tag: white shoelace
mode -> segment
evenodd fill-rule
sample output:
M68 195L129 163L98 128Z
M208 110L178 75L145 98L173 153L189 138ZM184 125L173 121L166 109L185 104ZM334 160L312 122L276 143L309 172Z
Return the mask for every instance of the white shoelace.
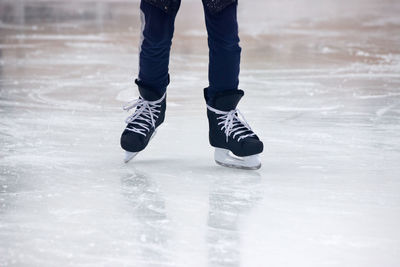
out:
M226 141L228 142L228 138L233 132L233 139L238 135L242 134L246 132L250 131L251 133L239 136L237 140L238 142L242 139L253 136L255 136L247 122L244 117L238 109L235 109L228 112L215 109L208 105L207 104L207 108L211 111L221 116L216 119L223 120L217 124L222 125L221 129L225 132L226 137ZM239 115L241 118L240 120Z
M125 122L132 125L126 128L126 129L133 132L146 136L146 132L150 131L150 127L155 128L156 126L155 124L160 112L161 102L165 99L166 93L159 100L153 101L148 101L142 98L137 99L130 102L125 106L124 105L123 109L128 111L136 107L136 109L134 113L128 117ZM141 120L145 122L139 122L136 120ZM134 127L133 125L138 126Z

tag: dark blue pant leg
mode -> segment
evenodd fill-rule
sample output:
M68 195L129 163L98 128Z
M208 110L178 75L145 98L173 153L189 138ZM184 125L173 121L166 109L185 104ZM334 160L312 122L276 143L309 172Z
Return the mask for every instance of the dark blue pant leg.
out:
M149 88L156 90L161 93L164 93L169 83L168 67L169 63L170 51L174 29L174 23L178 8L174 12L166 13L160 9L142 0L140 5L142 25L142 32L139 57L139 73L138 78L143 85Z
M235 3L230 5L221 11L215 14L209 12L206 6L204 6L205 18L208 35L209 55L209 87L208 92L210 98L217 92L228 90L238 89L239 79L241 47L240 49L239 42L237 16L237 3Z

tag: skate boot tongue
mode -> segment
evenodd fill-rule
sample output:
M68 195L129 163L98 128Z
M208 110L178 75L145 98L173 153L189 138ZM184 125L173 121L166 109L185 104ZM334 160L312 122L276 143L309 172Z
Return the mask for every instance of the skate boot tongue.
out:
M208 100L206 96L206 101L207 101L209 105L216 109L223 111L230 111L236 109L237 106L244 93L243 91L238 89L239 90L229 90L220 92L215 94L215 96L209 99ZM205 90L205 94L207 93Z
M139 91L140 95L144 100L151 101L155 101L160 99L163 95L156 90L145 86L141 81L137 80L135 80L135 82L138 86Z

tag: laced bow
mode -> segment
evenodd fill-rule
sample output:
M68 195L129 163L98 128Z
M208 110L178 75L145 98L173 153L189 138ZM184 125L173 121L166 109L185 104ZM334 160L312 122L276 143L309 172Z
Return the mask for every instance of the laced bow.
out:
M146 136L146 132L150 131L150 127L155 129L156 125L156 121L159 116L161 106L161 102L165 99L165 93L159 100L153 101L148 101L142 98L137 99L130 102L125 106L123 108L124 110L129 111L134 108L136 108L135 112L126 119L125 122L130 125L126 129L133 132Z
M225 131L226 138L226 142L228 142L229 135L233 134L233 139L238 135L240 135L237 140L238 142L242 139L253 136L255 136L249 125L240 111L236 109L229 111L224 111L218 110L208 105L207 104L207 108L211 111L221 116L216 118L221 121L217 125L222 125L221 130ZM245 135L246 132L251 132Z

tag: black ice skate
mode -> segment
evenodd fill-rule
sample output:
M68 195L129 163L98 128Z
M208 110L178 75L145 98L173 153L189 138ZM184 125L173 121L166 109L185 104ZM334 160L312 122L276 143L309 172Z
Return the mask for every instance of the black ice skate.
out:
M166 94L162 95L153 90L144 87L139 80L134 81L138 85L140 96L138 99L131 102L123 109L128 111L134 108L136 108L133 114L129 116L126 120L127 125L122 134L120 142L121 146L126 152L124 162L127 163L146 147L153 136L155 135L157 127L164 121L166 106Z
M252 130L238 109L236 109L237 105L244 93L242 90L230 90L217 93L211 100L207 96L207 87L204 91L204 96L207 103L207 113L209 124L209 139L211 146L215 147L215 153L214 155L216 163L223 166L245 169L258 169L262 166L258 156L263 150L263 144Z

